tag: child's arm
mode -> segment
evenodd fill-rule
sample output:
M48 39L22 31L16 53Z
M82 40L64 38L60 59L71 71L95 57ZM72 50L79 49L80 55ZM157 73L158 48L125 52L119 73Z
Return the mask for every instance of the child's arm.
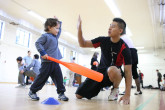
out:
M38 51L41 55L42 56L48 55L47 54L43 46L46 42L47 40L46 36L42 35L35 43L35 45Z
M35 63L35 60L32 60L32 63L27 67L23 69L24 72L30 70L31 67L34 67Z
M60 21L59 20L60 24L59 31L56 37L59 38L61 34L61 30L62 22Z

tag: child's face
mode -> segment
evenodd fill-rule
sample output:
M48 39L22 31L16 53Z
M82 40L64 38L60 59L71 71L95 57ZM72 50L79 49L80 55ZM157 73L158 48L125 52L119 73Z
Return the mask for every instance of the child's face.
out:
M21 64L21 61L17 61L18 64Z
M56 36L58 34L60 26L60 24L56 24L58 25L53 27L48 27L49 29L49 33L51 33Z

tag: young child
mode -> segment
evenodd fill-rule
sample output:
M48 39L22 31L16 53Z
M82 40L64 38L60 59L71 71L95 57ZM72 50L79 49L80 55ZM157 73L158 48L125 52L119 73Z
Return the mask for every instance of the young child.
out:
M66 86L67 79L68 80L70 80L66 78L68 77L65 76L63 82L64 86Z
M22 70L21 71L20 73L24 75L25 76L33 77L35 79L40 72L39 71L39 70L41 66L41 64L39 60L37 59L39 59L39 55L37 54L35 54L31 64Z
M49 76L51 77L54 83L56 83L57 88L58 98L63 101L68 101L68 97L66 97L64 93L66 90L63 84L63 78L62 74L61 69L58 63L53 62L48 60L46 60L48 56L58 59L61 59L62 57L60 51L58 47L58 40L60 36L61 32L61 25L62 23L55 18L48 18L44 24L45 30L47 33L41 35L41 37L37 40L35 44L37 49L41 55L43 57L41 58L42 62L40 72L40 73L36 78L34 82L30 88L29 96L30 96L32 100L39 100L39 98L36 93L37 92L42 89L42 88L45 84Z

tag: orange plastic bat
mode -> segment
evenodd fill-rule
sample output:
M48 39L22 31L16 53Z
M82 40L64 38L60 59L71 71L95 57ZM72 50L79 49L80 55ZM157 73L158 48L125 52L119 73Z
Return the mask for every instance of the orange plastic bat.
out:
M76 73L87 77L98 82L101 82L103 79L103 74L100 73L95 71L82 66L75 63L70 63L61 61L56 59L49 56L48 57L47 59L51 61L53 61L57 63L59 63L63 65L72 71Z

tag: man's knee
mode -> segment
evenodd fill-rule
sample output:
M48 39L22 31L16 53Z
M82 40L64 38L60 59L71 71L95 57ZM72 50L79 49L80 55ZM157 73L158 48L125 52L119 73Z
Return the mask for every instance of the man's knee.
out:
M115 74L121 71L115 66L110 66L112 67L109 67L107 71L109 75L110 74Z
M107 72L109 77L112 82L113 80L113 79L119 76L121 76L121 73L120 68L119 70L116 66L112 66L108 68Z
M83 97L77 94L76 95L77 99L82 99Z

